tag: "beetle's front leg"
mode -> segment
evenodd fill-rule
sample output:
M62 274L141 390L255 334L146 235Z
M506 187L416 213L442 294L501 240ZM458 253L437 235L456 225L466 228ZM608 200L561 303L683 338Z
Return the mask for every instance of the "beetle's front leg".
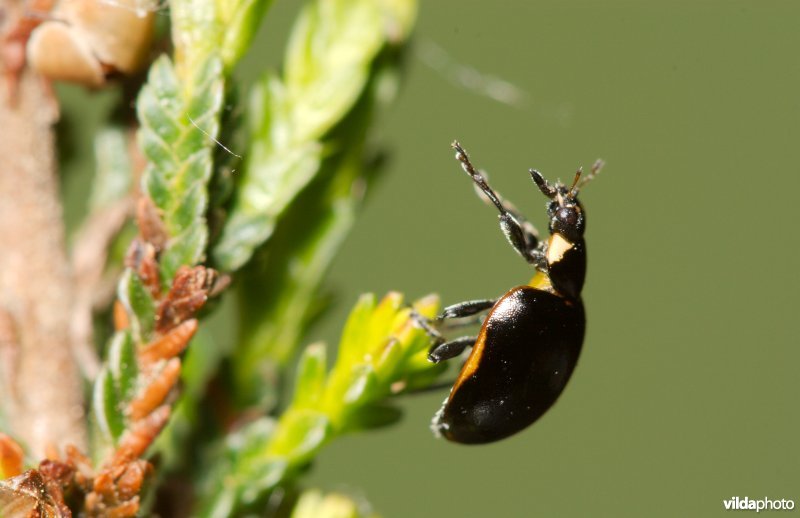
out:
M542 241L534 248L529 251L529 263L535 266L539 270L546 273L547 271L547 260L546 256L547 252L548 241Z
M489 186L484 176L475 169L466 152L458 142L454 142L452 146L456 151L456 157L461 163L463 169L472 179L475 184L498 210L501 230L509 243L527 262L534 263L532 253L540 243L539 235L534 226L530 223L509 203L503 200L501 196Z

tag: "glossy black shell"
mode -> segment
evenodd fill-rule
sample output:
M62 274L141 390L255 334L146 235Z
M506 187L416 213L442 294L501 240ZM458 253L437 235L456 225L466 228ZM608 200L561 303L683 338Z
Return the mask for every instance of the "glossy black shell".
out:
M553 286L557 292L569 298L579 298L585 280L586 264L586 248L584 240L581 239L574 243L571 249L565 253L559 261L552 263L548 265L548 276Z
M527 286L521 286L512 289L497 302L485 320L473 349L443 408L434 419L433 427L449 440L461 443L475 444L496 441L516 433L534 422L551 407L563 390L573 372L581 350L585 328L585 317L582 303L579 298L570 300Z

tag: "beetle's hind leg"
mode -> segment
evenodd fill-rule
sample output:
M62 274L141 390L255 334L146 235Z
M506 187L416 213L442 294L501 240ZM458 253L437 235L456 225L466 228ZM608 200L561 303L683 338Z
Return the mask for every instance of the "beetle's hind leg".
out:
M486 196L498 210L501 230L510 244L527 262L538 265L541 261L540 242L539 235L535 227L530 223L508 202L503 200L501 196L489 186L483 175L475 169L463 147L456 141L451 145L456 151L456 158L461 164L463 169L471 178L475 184Z
M429 351L428 356L429 361L436 363L454 358L460 355L469 347L472 347L478 338L474 336L464 336L447 342L434 344Z
M429 320L412 310L411 317L424 331L432 340L432 344L429 350L428 358L431 362L436 363L459 356L465 349L473 345L478 337L470 336L465 336L449 341L433 326ZM495 301L483 300L466 302L445 308L445 313L452 308L462 308L461 313L453 312L461 317L467 317L477 314L493 305ZM448 318L440 316L436 319Z

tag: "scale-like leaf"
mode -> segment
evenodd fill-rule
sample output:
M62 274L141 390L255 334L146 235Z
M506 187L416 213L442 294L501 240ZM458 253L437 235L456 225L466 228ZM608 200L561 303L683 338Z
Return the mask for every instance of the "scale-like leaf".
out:
M293 405L299 408L307 407L312 408L318 403L318 399L323 390L327 371L325 348L324 344L318 343L307 347L298 362L295 390Z
M255 91L253 105L261 109L253 114L260 124L251 124L257 129L232 209L231 216L214 251L215 260L223 269L232 270L240 267L249 260L254 250L272 235L278 218L289 204L320 170L312 158L321 138L346 116L368 83L371 64L384 42L384 30L380 9L374 0L328 0L313 2L304 9L292 33L286 56L286 66L283 81L268 75Z
M213 169L213 148L219 129L219 117L224 95L222 62L215 53L211 53L186 72L196 88L190 89L191 95L187 97L171 61L165 57L160 58L152 65L147 84L142 88L137 106L141 127L139 133L140 145L149 162L144 174L143 183L144 190L159 210L170 238L160 261L163 285L168 286L179 266L196 264L203 259L208 238L205 212L208 205L207 187Z
M137 275L131 269L125 269L119 283L117 292L118 298L127 311L131 324L132 331L137 342L142 343L148 339L155 324L155 304L151 295Z
M125 331L119 331L112 338L109 348L107 364L114 382L117 393L121 399L127 400L132 396L135 386L139 370L136 358L136 351L134 342L129 332Z

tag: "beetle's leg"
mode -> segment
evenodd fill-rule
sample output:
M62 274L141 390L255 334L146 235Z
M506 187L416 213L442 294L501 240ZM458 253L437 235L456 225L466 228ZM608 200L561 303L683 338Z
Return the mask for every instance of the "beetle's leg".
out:
M486 316L485 312L465 317L440 321L436 321L437 325L437 329L444 332L456 329L482 324Z
M438 330L431 326L430 321L412 308L410 315L410 319L415 323L432 339L433 343L432 348L437 346L446 342L446 340Z
M473 166L466 152L457 141L451 145L456 151L456 157L462 165L462 169L470 176L473 181L496 207L500 213L499 217L501 230L510 244L527 262L535 264L539 262L534 253L539 245L539 236L534 226L527 221L514 207L503 200L488 184L483 176Z
M482 299L476 300L467 301L447 306L435 320L439 321L446 319L469 317L483 312L491 308L496 303L496 299Z
M529 263L534 265L538 269L544 272L547 272L547 263L546 254L548 242L546 241L542 241L534 248L529 251L530 258Z
M497 299L482 299L478 300L467 301L446 307L436 318L437 328L442 331L446 331L470 326L482 323L485 317L485 313L495 304Z
M500 201L508 214L510 214L519 226L525 239L525 247L526 251L530 252L542 245L538 231L533 224L528 221L522 213L518 211L512 203L502 197L499 193L495 192L496 196Z
M555 198L557 194L556 188L551 185L543 176L540 172L534 169L529 169L529 173L534 182L542 193L547 197L551 199Z
M429 350L428 359L435 363L455 357L459 355L468 347L472 346L476 342L477 337L462 337L451 341L447 341L440 332L431 325L427 319L412 309L411 317L425 332L431 338L433 342Z
M429 362L438 363L441 361L451 359L458 356L468 347L472 347L478 338L474 336L464 336L448 342L434 344L429 351L428 356Z

